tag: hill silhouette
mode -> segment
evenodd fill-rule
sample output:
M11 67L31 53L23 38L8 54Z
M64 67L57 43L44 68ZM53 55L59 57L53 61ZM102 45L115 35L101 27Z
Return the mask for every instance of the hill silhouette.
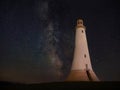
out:
M13 89L13 90L16 89L14 90L18 89L23 90L23 89L27 90L25 89L30 90L34 90L38 89L41 90L46 89L51 90L51 89L55 90L62 89L60 90L65 89L76 90L80 89L78 90L83 89L111 89L120 88L120 82L58 82L44 83L29 84L17 83L7 82L1 81L0 84L0 90L2 90L2 88Z

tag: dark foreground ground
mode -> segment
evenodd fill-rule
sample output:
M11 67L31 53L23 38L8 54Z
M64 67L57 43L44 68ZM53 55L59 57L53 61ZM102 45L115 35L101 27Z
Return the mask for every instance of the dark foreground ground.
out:
M68 89L73 90L88 89L111 89L120 88L120 82L57 82L49 83L35 84L24 84L18 83L4 82L0 82L0 90L5 90L3 89L12 90L45 90L43 89L47 90L45 89L50 90L61 90L66 89L66 90Z

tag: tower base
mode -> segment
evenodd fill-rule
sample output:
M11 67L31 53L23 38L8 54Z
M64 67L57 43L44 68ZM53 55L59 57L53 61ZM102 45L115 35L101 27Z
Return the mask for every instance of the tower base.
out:
M68 81L99 81L99 80L95 74L92 70L72 70L69 75L67 79L65 80Z

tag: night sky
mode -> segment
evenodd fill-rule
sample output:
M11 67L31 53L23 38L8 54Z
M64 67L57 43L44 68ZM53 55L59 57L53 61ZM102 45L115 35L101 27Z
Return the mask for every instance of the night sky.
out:
M78 18L82 18L86 27L86 31L90 55L93 68L96 74L101 81L120 81L120 23L120 16L119 3L115 0L15 0L0 0L0 80L3 81L21 82L26 83L47 82L62 81L66 78L69 73L73 57L75 29L76 21Z

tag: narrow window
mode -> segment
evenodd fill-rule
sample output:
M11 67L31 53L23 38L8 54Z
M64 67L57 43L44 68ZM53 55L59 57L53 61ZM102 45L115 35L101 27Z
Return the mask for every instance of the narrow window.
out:
M86 54L84 54L85 59L86 58Z
M84 33L83 29L82 32L83 33Z

